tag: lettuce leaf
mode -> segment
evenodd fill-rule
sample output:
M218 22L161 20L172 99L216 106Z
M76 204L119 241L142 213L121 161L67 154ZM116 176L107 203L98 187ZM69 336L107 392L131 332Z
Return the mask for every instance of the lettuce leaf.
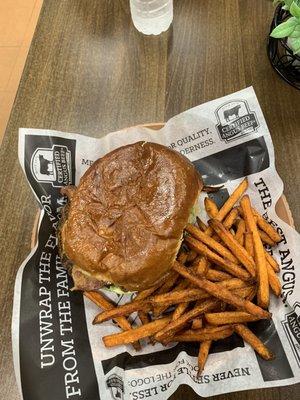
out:
M132 294L133 292L128 291L124 291L119 287L115 285L109 285L111 286L106 286L101 289L107 290L111 292L113 292L120 295L128 294Z

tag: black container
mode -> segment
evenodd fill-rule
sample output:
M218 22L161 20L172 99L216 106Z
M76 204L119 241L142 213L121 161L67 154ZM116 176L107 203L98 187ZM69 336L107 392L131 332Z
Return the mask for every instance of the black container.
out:
M300 55L294 55L293 52L287 43L287 38L279 39L273 38L269 36L267 48L268 56L272 66L277 72L284 80L295 88L300 89ZM281 5L278 5L275 11L274 17L271 25L270 32L271 33L273 29L283 22L291 16L289 12L285 10L283 10Z

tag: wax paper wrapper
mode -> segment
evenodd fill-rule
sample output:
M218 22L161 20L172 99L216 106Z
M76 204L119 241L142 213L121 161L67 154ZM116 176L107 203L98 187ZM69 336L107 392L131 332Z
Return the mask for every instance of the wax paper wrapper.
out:
M275 169L273 143L253 88L247 89L190 109L170 119L163 128L157 131L142 127L133 127L98 138L83 135L46 130L19 129L19 160L41 210L38 226L37 243L19 270L16 278L12 327L14 362L17 381L24 400L82 399L86 400L147 399L166 400L182 384L188 385L199 395L205 397L228 392L293 384L300 381L300 278L296 271L296 264L300 258L299 234L276 215L275 206L283 191L283 184ZM204 372L197 378L197 356L199 343L172 343L167 348L157 343L153 346L144 342L142 351L137 352L129 345L106 349L101 339L105 335L120 331L111 321L98 325L91 324L99 309L79 292L71 291L72 281L61 264L57 248L56 230L66 199L60 195L61 186L78 183L80 178L94 161L117 147L142 140L164 144L188 157L200 172L206 185L224 185L223 189L211 195L220 206L243 178L248 175L249 183L248 191L254 205L283 237L273 254L281 266L282 298L272 297L270 309L273 314L272 319L250 324L251 328L277 356L273 361L264 361L237 335L214 343ZM120 295L106 291L106 295L119 304L129 300L130 295ZM203 195L198 201L203 210Z

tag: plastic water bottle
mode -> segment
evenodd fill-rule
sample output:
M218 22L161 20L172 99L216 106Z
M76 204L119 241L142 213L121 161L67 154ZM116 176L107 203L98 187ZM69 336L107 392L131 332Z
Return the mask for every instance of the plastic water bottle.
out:
M171 24L173 19L173 0L130 0L130 6L133 23L137 30L147 35L157 35L167 30Z

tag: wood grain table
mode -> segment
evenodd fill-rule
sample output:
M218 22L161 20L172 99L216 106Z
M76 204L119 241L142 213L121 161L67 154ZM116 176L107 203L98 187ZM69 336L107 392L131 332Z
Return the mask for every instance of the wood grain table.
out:
M82 133L99 137L111 131L132 125L166 120L176 114L207 101L253 85L269 126L275 146L277 168L285 184L285 192L293 214L296 227L300 229L300 214L298 210L300 179L300 92L283 82L272 69L266 55L266 42L273 11L272 3L267 0L180 0L174 1L175 11L172 29L158 37L146 37L136 31L131 22L128 1L108 0L46 0L44 4L26 64L0 153L0 251L1 257L0 308L1 333L0 352L0 398L8 400L19 399L12 364L10 330L14 281L17 269L29 252L31 231L37 208L36 202L25 180L17 159L18 127L47 128ZM300 384L289 387L251 391L215 397L219 399L265 399L278 400L299 398ZM195 394L187 387L182 387L171 399L195 399Z

